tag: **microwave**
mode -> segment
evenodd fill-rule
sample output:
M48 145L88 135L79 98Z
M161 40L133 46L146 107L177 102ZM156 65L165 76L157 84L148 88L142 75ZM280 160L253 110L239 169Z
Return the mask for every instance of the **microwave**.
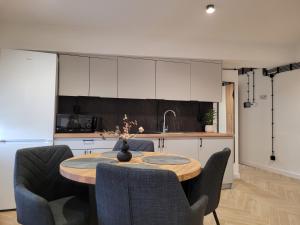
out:
M56 132L59 133L92 133L96 131L98 127L98 118L92 115L71 114L57 114L56 119Z

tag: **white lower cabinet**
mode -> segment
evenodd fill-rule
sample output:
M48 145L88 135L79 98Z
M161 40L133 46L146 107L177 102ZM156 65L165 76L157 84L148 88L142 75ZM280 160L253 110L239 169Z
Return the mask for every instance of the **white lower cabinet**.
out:
M57 145L65 145L69 146L75 156L83 155L84 154L99 153L103 152L110 151L112 150L117 140L116 138L108 138L104 139L100 138L85 139L79 138L64 138L60 139L60 138L54 140L54 144Z
M191 138L177 139L161 138L159 139L155 139L156 146L155 151L159 151L172 154L176 154L195 159L199 160L201 164L201 167L204 167L207 161L210 157L214 153L222 150L227 147L232 150L225 172L223 182L225 188L227 186L233 183L233 173L234 153L233 138Z
M176 154L181 155L186 157L191 158L198 160L198 147L199 139L197 138L192 138L190 139L164 139L160 141L162 142L161 144L163 148L163 152L169 153L172 154Z
M230 148L231 150L231 154L227 164L223 180L223 184L232 184L233 180L233 173L234 153L234 149L233 138L202 138L200 139L199 152L199 160L202 166L203 167L204 167L207 161L210 157L210 156L216 152L221 151L225 148Z
M160 146L160 139L156 139L146 138L142 138L142 140L149 140L154 142L154 150L155 152L159 152L161 147Z
M78 156L82 155L87 154L87 150L72 150L72 152L75 157Z

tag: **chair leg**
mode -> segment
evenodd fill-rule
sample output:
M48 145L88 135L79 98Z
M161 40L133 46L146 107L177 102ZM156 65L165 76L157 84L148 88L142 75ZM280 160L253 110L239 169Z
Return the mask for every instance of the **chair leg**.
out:
M214 218L216 222L217 225L221 225L220 224L216 211L214 210L213 212Z

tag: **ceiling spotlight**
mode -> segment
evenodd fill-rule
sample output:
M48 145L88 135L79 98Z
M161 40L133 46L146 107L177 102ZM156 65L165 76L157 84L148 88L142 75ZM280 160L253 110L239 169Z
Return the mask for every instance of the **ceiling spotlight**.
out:
M215 8L214 4L210 4L206 6L206 12L209 14L211 14L215 12Z

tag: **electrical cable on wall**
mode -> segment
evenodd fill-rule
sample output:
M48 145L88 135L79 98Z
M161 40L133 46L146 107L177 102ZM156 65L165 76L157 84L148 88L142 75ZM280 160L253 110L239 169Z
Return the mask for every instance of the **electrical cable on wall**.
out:
M250 77L248 73L247 74L247 100L248 101L244 102L244 108L250 108L252 104L251 105L250 98Z
M253 94L252 105L256 106L255 105L255 72L253 69L253 80L252 84L253 90Z
M275 75L277 75L280 71L280 69L278 68L276 69L278 70L269 72L265 70L263 72L264 75L270 77L271 81L271 147L272 153L270 157L270 160L275 161L276 159L275 152L274 139L275 141L274 128L274 124L275 126L274 119L274 79Z
M272 145L272 153L270 157L271 160L275 161L276 159L274 147L274 138L275 140L274 133L274 78L275 74L271 74L273 75L270 75L271 81L271 123L272 127L271 131Z
M274 79L275 75L289 71L300 69L300 62L297 63L295 63L282 66L278 67L275 67L271 69L263 69L263 75L271 78L271 121L272 119L271 124L272 128L271 132L272 144L272 153L270 157L270 160L276 161L275 151L274 140L275 142L274 125L275 125L274 120Z

